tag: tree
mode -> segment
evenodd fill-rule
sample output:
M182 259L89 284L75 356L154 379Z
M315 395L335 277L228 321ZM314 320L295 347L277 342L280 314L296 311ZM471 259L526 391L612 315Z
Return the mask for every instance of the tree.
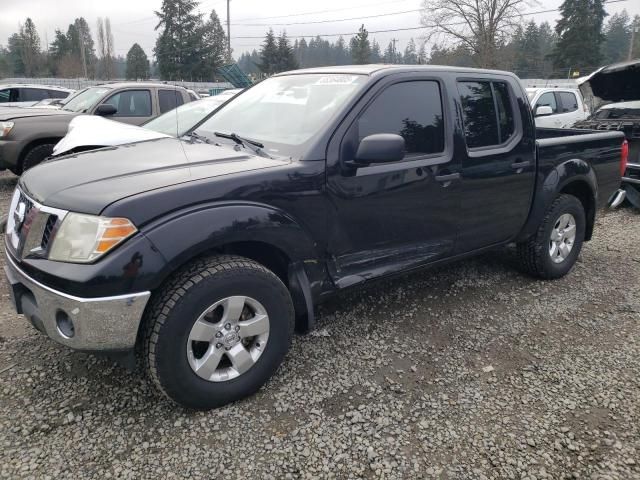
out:
M203 41L203 45L201 57L201 64L199 74L202 78L211 81L217 69L225 64L227 57L226 35L216 11L212 10L208 20L203 26L203 32L202 37Z
M23 40L22 36L18 33L13 33L8 39L8 52L7 57L10 68L15 75L25 75L25 68L22 56L22 48Z
M160 34L156 41L154 52L157 59L159 72L163 79L173 80L192 79L199 74L202 67L202 61L203 41L202 36L203 30L201 16L194 11L198 3L194 0L163 0L160 11L154 12L159 20L154 30L161 30Z
M561 16L556 25L555 29L558 39L553 55L554 68L566 71L570 70L579 74L586 73L600 65L602 61L602 45L604 41L603 24L606 13L604 9L604 0L564 0L559 9Z
M95 52L94 43L89 26L83 16L75 19L73 24L70 24L67 33L68 40L71 50L72 56L76 57L76 61L80 62L83 68L81 73L86 77L93 77L95 74L95 67L97 59Z
M421 64L426 64L428 60L427 57L426 50L426 46L425 42L421 42L417 57L417 63L423 65Z
M404 54L404 64L418 64L418 59L415 42L412 37L407 44Z
M605 63L615 63L626 59L628 54L629 44L631 40L631 20L626 10L621 11L623 12L613 14L607 23L605 30L604 55Z
M110 79L114 77L114 70L113 59L114 55L113 48L113 36L111 32L110 22L109 18L103 19L99 17L97 21L97 33L98 47L99 67L98 75L106 79Z
M633 44L631 47L631 58L640 58L640 15L635 15L632 24L632 29L635 29L635 32Z
M520 11L527 5L527 0L485 0L473 2L465 0L423 0L421 22L423 26L427 28L426 40L441 38L449 43L454 49L461 46L474 54L474 59L477 66L488 68L496 67L498 62L497 52L500 46L505 43L514 31L520 20Z
M539 78L540 74L542 59L539 30L535 22L532 19L526 26L525 30L520 30L515 34L514 43L516 47L516 55L514 71L522 78Z
M35 26L31 18L27 18L24 25L20 29L20 35L22 39L21 52L22 60L24 67L24 73L28 78L36 75L40 69L41 61L40 39Z
M368 33L363 24L362 24L357 34L351 39L350 46L352 61L356 64L365 64L370 61L371 49L368 37Z
M395 63L396 61L396 55L394 43L391 40L385 50L383 60L384 58L384 63L391 64Z
M286 35L285 31L278 37L277 50L277 54L276 71L279 72L297 69L298 65L292 48Z
M126 78L134 80L143 79L148 79L150 75L150 70L148 57L138 43L134 43L127 53L126 62Z
M383 62L382 61L382 55L380 46L378 42L374 39L372 43L371 49L370 62L374 64Z
M262 72L271 75L277 72L278 64L278 48L273 30L269 29L265 36L265 38L260 53L260 62L258 66Z

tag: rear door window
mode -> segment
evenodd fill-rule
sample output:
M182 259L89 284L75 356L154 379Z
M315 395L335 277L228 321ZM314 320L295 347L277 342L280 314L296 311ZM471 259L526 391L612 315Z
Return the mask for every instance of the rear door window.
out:
M494 81L459 81L458 86L462 106L465 137L468 148L477 148L501 145L507 142L516 133L514 110L508 85L504 82Z
M562 109L562 113L567 113L572 112L578 110L578 103L577 98L575 94L571 92L558 92L556 93L559 97Z
M378 95L357 120L358 140L362 140L365 136L381 133L391 133L401 135L405 140L407 158L444 152L444 128L442 104L439 84L434 81L410 81L391 85Z
M114 105L118 111L112 117L146 117L151 116L152 112L151 101L151 95L149 90L129 90L116 93L103 103Z
M70 94L68 92L57 90L47 90L48 98L54 98L58 99L65 98Z
M181 92L176 90L171 90L159 89L158 92L158 96L160 113L164 113L174 109L178 106L182 105L184 102Z
M536 109L541 106L550 106L553 114L558 113L558 109L556 100L554 92L547 92L540 96L536 104Z
M48 98L47 90L43 89L29 88L20 88L20 100L18 101L25 102L32 102L39 101L43 99Z
M0 103L6 103L10 102L10 89L4 89L0 90Z

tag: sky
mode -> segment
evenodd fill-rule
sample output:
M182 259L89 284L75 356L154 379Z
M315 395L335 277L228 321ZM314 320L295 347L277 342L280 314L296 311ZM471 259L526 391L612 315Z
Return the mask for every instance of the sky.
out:
M376 30L409 29L420 26L420 0L324 0L320 2L303 2L291 0L231 0L231 26L232 48L236 57L245 51L259 48L266 31L271 26L277 34L284 29L292 40L301 35L313 36L356 32L363 22L370 33L370 38L375 38L383 48L394 38L398 40L397 48L403 50L410 38L419 39L424 33L423 29L375 33ZM125 55L133 43L138 42L150 56L155 45L157 17L152 13L160 8L162 0L0 0L0 44L6 44L6 39L19 28L19 24L29 17L34 21L40 35L42 45L53 40L56 27L66 32L68 26L76 17L83 16L89 24L95 37L97 17L110 17L115 43L116 55ZM549 21L553 28L558 17L558 12L536 13L545 10L557 9L563 0L534 0L523 12L525 20L533 19L538 23ZM612 14L626 9L631 15L640 14L640 0L624 0L605 5L607 13ZM226 12L227 0L201 0L198 10L208 15L213 8L217 11L226 28ZM327 36L326 39L335 41L338 36Z

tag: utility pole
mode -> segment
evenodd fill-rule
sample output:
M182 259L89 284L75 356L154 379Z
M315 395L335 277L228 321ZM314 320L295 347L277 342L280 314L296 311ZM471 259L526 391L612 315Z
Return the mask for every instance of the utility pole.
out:
M639 27L636 25L632 25L630 42L629 47L627 60L632 60L633 49L635 38L635 34L638 33Z
M393 44L393 56L392 63L395 64L397 60L396 45L396 41L397 43L398 39L392 38L391 40Z
M231 51L231 45L230 24L230 0L227 0L227 55L229 63L231 63L232 58Z

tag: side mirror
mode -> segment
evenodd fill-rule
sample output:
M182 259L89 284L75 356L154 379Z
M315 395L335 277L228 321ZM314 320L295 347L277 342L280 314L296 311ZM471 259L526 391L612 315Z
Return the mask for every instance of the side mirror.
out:
M405 141L402 136L395 134L374 134L366 137L361 140L356 153L355 158L356 163L362 164L394 162L402 160L405 154Z
M537 117L552 115L553 111L551 107L546 105L542 105L544 106L539 106L536 108L535 115Z
M105 116L109 116L113 115L117 113L117 109L114 105L108 104L100 104L96 109L95 113L96 115Z

